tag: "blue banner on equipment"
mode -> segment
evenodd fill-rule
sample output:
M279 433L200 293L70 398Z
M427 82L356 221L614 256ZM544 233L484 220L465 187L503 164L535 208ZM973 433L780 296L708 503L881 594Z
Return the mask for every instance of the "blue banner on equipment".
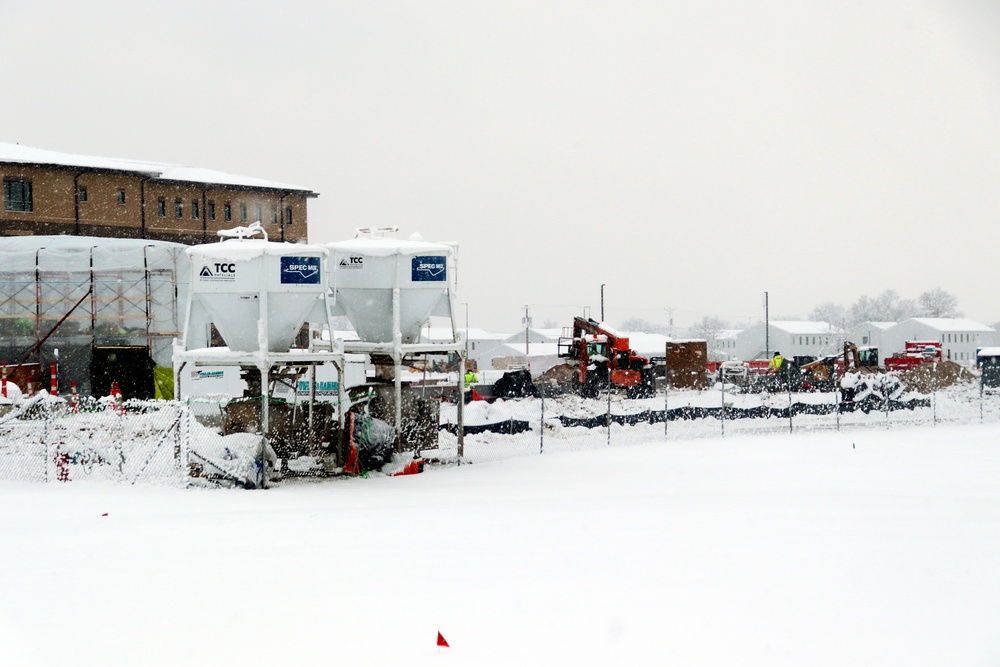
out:
M446 256L414 256L412 259L412 267L411 278L413 282L446 281Z
M307 257L281 256L281 278L280 282L283 284L320 284L320 257Z

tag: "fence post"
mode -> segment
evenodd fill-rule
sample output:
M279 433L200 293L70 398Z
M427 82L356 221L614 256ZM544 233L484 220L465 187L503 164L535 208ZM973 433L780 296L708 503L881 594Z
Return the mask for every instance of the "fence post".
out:
M724 380L720 383L721 391L721 413L720 426L721 430L720 437L724 438L725 432L725 385Z
M835 379L834 383L833 396L835 404L836 422L836 429L839 433L840 429L840 416L841 400L839 388L839 385Z
M668 399L670 382L669 384L669 372L667 372L665 377L664 390L664 439L668 439L668 428L669 416Z
M788 399L788 407L789 429L789 433L792 434L793 432L793 412L792 405L791 382L789 378L789 375L786 371L786 383Z
M607 445L610 446L611 444L611 388L610 383L607 389L607 409L606 414L607 436Z
M541 411L540 420L540 447L539 452L541 455L544 451L544 426L545 404L545 384L544 381L540 384Z
M983 423L984 421L984 410L983 406L984 390L984 386L983 377L984 375L981 371L980 380L979 394L980 412L980 422Z
M890 413L889 398L888 384L886 381L886 376L882 376L877 379L881 386L881 392L883 395L883 399L886 422L886 429L890 429L890 424L889 417Z
M932 396L932 425L936 426L936 396L938 381L938 363L936 360L933 364Z

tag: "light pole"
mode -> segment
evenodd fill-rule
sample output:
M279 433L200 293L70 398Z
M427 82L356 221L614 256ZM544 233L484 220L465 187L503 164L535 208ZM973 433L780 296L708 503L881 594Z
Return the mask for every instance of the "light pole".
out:
M465 337L466 359L468 359L470 350L469 347L469 305L467 302L462 304L465 309Z
M601 322L603 323L605 318L604 305L604 292L605 284L601 284Z

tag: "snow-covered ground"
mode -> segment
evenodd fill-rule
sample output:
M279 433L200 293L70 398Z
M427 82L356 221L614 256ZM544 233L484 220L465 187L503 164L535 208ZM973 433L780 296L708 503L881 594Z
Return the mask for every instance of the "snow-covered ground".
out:
M428 467L424 475L287 483L267 491L184 489L83 481L64 484L0 482L0 643L4 665L661 665L993 665L1000 659L1000 424L972 424L689 439L635 438L629 446L593 447L472 465ZM435 646L438 630L452 644L447 650Z

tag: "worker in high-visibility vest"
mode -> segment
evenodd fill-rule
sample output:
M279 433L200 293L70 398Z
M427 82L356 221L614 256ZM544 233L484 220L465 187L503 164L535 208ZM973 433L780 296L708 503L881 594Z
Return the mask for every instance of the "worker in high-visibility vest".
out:
M475 372L475 363L471 360L466 362L466 371L464 377L464 385L465 389L464 396L464 402L468 403L476 398L477 394L472 387L473 384L478 382L478 378Z
M777 372L779 372L782 368L784 360L780 352L776 351L770 361L768 369Z

